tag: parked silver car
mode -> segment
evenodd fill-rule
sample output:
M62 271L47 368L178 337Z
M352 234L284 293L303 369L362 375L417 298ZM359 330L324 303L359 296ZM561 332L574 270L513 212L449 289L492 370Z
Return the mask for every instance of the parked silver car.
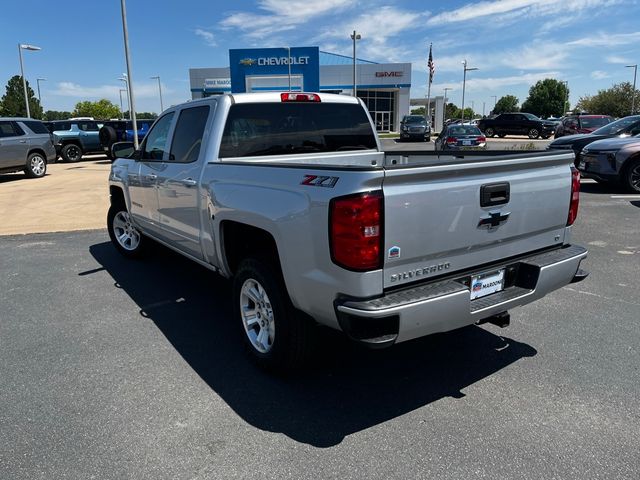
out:
M40 121L27 118L14 118L0 117L0 173L8 173L20 171L24 171L27 177L34 178L42 177L46 174L47 163L56 159L56 153L51 135L45 125Z

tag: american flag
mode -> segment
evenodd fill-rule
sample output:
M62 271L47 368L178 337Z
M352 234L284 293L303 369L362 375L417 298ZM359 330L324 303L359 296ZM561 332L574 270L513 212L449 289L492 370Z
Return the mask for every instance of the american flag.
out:
M429 57L428 60L429 78L429 83L431 84L433 80L433 78L435 71L435 66L433 61L432 52L432 45L430 45Z

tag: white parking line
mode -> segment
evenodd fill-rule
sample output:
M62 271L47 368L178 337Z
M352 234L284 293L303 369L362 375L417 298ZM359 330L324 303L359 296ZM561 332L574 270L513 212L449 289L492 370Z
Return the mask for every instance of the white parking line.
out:
M640 194L631 194L627 195L611 195L611 198L614 199L626 199L630 198L632 199L636 198L640 198Z

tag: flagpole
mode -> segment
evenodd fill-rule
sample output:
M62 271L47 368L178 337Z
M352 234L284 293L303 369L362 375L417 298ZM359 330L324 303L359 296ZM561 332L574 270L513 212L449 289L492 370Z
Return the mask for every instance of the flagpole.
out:
M430 93L432 80L431 69L430 65L428 63L428 85L427 100L427 104L425 110L425 119L430 128L432 127L431 123L430 106ZM431 59L432 43L431 42L429 53Z

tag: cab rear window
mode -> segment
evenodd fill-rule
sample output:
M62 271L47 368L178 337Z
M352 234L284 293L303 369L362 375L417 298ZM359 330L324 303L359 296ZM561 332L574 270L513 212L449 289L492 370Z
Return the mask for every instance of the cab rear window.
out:
M277 155L375 149L377 144L368 116L360 105L352 104L320 103L292 103L271 103L237 104L231 106L224 131L220 151L219 158Z

